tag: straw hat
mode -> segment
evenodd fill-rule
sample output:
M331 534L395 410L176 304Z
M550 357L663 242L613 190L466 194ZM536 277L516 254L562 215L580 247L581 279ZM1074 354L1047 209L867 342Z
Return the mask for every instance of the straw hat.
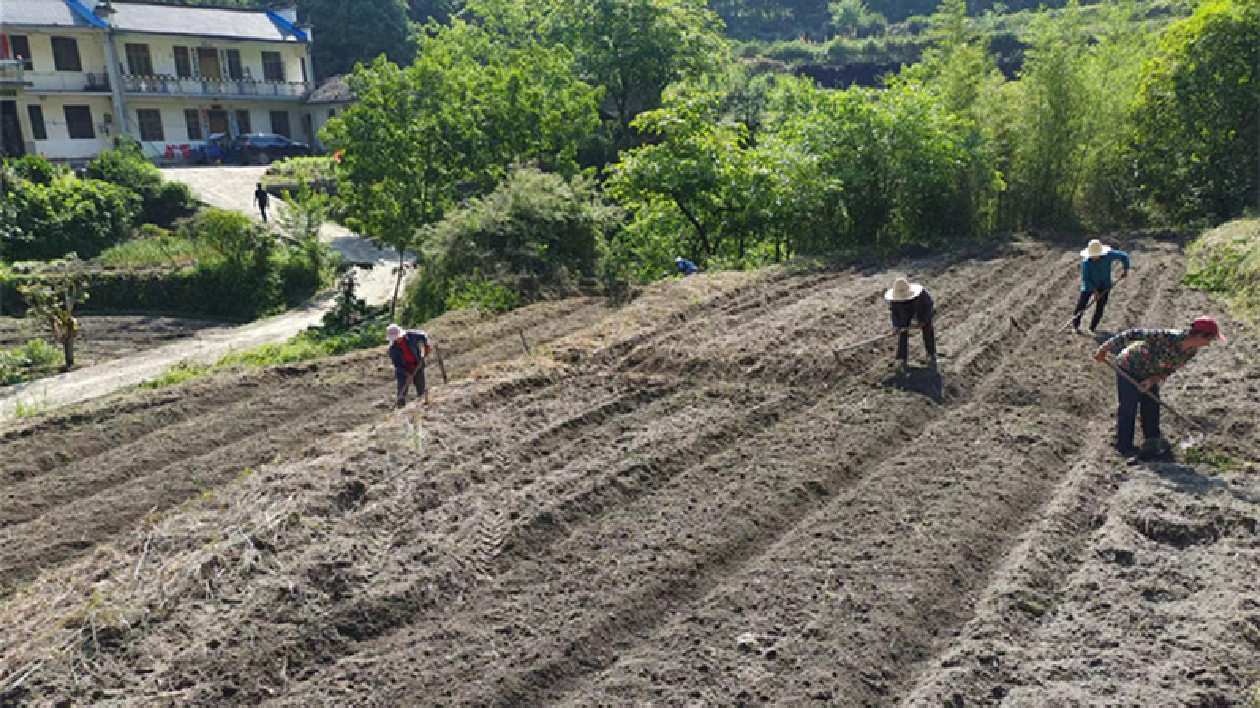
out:
M918 296L923 290L923 286L916 283L911 283L905 278L897 278L894 282L893 287L885 292L884 298L888 301L893 302L902 302L912 300Z
M389 324L386 333L386 340L391 343L403 336L403 330L398 324Z
M1087 248L1079 252L1083 258L1090 258L1103 256L1112 250L1110 246L1104 245L1099 239L1093 239L1088 244Z

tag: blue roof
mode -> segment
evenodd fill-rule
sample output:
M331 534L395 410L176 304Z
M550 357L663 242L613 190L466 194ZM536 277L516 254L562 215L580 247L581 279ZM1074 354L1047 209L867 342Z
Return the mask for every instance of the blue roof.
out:
M183 35L283 42L309 42L309 36L278 14L263 9L229 8L206 6L180 6L151 3L114 1L113 25L118 31L175 35ZM108 26L92 12L93 0L0 0L0 24L17 26L103 28Z

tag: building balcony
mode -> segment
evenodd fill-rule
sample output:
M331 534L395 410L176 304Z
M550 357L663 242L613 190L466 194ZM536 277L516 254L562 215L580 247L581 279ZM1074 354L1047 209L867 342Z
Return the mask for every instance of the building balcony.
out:
M80 72L44 72L24 71L28 91L35 92L75 93L108 93L110 89L108 74L103 67L100 71Z
M15 88L28 86L29 84L25 77L24 63L22 60L0 59L0 88Z
M213 79L202 77L179 77L167 75L142 76L137 75L123 75L125 92L131 94L188 97L229 98L258 98L299 100L310 90L307 82L290 82L260 81L249 79Z

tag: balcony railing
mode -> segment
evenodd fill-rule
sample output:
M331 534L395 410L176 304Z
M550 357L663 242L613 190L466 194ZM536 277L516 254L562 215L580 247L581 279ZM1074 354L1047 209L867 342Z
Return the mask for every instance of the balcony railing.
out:
M108 73L103 68L97 71L83 72L40 72L26 71L25 76L31 91L76 92L110 92Z
M306 82L280 82L245 79L213 79L202 77L178 77L167 75L144 76L136 75L124 75L123 79L126 92L141 94L183 96L280 98L299 99L310 89Z
M9 59L0 59L0 85L5 87L24 86L27 84L25 76L24 62L19 59L15 60Z

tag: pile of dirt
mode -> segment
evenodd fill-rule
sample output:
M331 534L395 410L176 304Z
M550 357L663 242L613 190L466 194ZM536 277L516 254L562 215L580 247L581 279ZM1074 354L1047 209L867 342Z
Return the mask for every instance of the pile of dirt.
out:
M770 271L672 279L617 311L590 300L555 303L484 321L455 315L433 325L454 378L427 407L385 412L391 378L376 351L286 370L222 377L119 400L8 431L0 471L9 484L0 509L0 594L0 700L456 704L579 703L982 704L1240 702L1260 674L1260 589L1256 584L1258 351L1246 341L1205 351L1165 389L1177 409L1211 424L1211 432L1176 465L1128 466L1110 450L1113 380L1088 357L1093 339L1053 333L1074 303L1076 252L1026 244L982 259L901 264L928 285L939 301L940 375L918 364L904 383L894 380L889 342L834 355L831 345L868 336L887 326L882 293L892 273ZM1176 326L1214 307L1178 285L1183 256L1172 243L1139 242L1129 249L1138 267L1116 295L1103 326Z

